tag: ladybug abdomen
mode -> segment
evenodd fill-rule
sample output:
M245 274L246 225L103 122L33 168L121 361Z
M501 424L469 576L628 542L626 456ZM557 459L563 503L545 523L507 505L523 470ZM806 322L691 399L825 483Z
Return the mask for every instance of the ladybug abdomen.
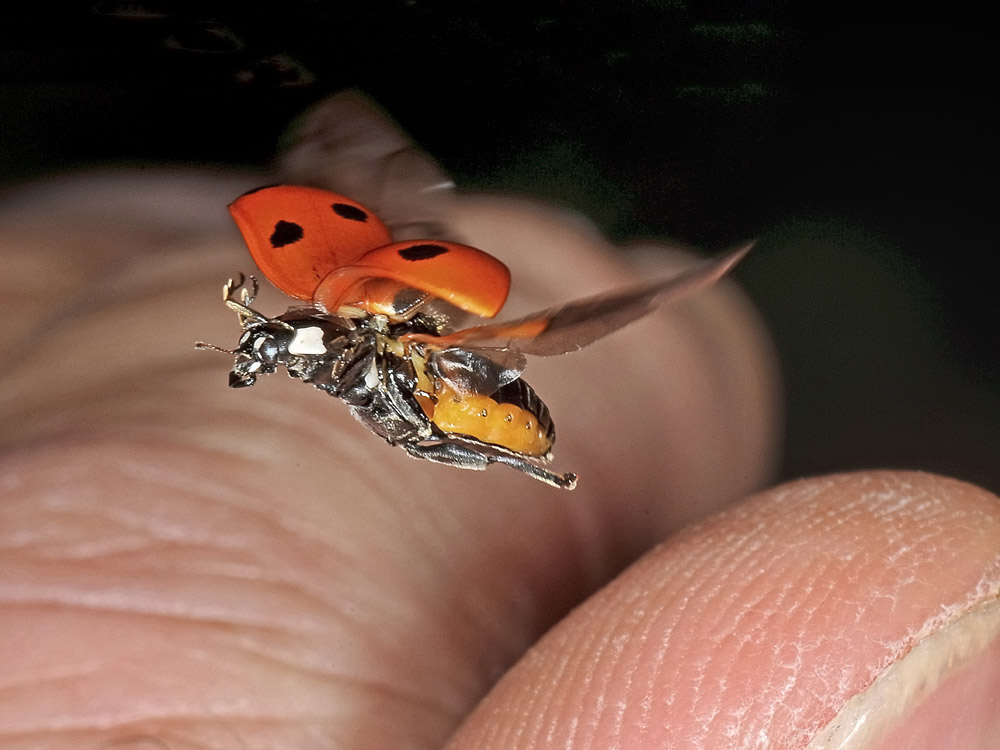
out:
M442 432L470 437L485 443L496 445L525 456L538 458L548 455L554 442L554 427L547 408L530 386L518 378L489 396L479 394L463 395L448 387L447 383L440 381L435 393L437 399L431 410L425 406L429 418Z

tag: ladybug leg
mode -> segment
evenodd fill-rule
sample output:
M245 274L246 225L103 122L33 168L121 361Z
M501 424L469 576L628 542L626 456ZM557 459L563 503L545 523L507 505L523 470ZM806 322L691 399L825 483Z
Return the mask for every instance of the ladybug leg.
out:
M555 487L570 490L575 489L578 479L577 474L570 472L563 474L559 474L549 471L524 460L502 454L488 457L488 462L505 464L522 472L538 480Z
M237 279L229 279L223 289L223 298L226 305L238 314L242 328L246 328L248 319L254 322L266 322L267 317L250 308L259 290L257 279L253 276L249 276L252 290L245 287L245 278L241 272ZM239 289L239 300L233 297Z
M411 456L464 469L477 470L485 470L490 463L504 464L520 471L535 479L555 487L565 489L574 489L578 480L575 473L557 474L514 456L485 454L468 446L451 443L438 443L426 444L410 443L403 446Z
M230 278L223 287L223 298L225 305L238 314L241 328L247 330L249 321L256 323L265 323L269 320L262 314L249 307L259 290L259 286L255 277L249 276L252 290L245 288L245 278L241 272L236 279ZM235 354L236 350L226 349L199 341L195 343L195 349L217 351L222 353ZM239 289L239 298L234 297Z

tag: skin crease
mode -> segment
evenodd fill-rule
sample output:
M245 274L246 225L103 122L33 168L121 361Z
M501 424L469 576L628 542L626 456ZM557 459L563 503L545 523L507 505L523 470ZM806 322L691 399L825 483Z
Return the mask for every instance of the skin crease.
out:
M809 479L738 501L767 482L776 458L780 420L779 387L768 339L748 303L728 284L653 316L579 353L531 362L527 375L557 419L556 469L580 471L580 488L561 493L499 466L478 474L417 462L363 431L340 403L278 374L240 392L225 387L230 358L191 349L196 338L231 347L238 336L236 317L220 303L221 282L250 263L223 206L255 181L184 174L136 175L125 173L57 181L10 195L0 208L4 318L0 415L0 748L436 748L452 735L451 748L713 747L801 746L913 645L997 594L1000 513L996 498L967 485L926 475L879 473ZM513 293L504 318L634 281L589 226L575 217L521 201L469 197L459 202L452 220L465 240L501 257L513 269ZM287 299L265 288L255 306L270 315L285 310ZM686 261L682 254L666 254L663 275ZM652 547L652 551L609 586L608 581Z

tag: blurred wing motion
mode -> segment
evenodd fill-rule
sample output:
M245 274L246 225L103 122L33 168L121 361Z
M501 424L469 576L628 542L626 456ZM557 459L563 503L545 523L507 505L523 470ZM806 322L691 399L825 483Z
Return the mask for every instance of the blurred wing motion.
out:
M676 303L715 283L738 263L751 249L751 244L717 258L702 262L677 276L609 295L588 298L536 313L510 322L476 326L438 337L419 334L404 334L401 339L425 344L436 349L459 347L466 349L498 349L538 356L552 356L578 350L644 316L661 304ZM506 367L517 366L510 362L506 362Z
M450 177L431 156L422 150L380 106L359 91L349 90L326 99L304 115L292 130L289 145L280 159L279 171L283 180L291 183L318 186L353 198L373 210L389 227L395 240L426 238L461 240L447 235L446 220L454 185Z

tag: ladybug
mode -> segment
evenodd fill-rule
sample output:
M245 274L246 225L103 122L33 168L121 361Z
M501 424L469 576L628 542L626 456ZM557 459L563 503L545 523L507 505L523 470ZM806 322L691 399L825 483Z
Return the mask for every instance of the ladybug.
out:
M551 460L556 431L547 407L522 377L527 355L555 355L579 349L643 316L667 298L676 301L716 282L746 254L748 246L697 266L680 275L607 296L581 300L505 323L488 323L452 331L450 323L457 310L485 318L494 318L505 302L510 286L510 272L499 260L475 247L437 240L394 242L387 227L366 207L343 196L316 188L281 184L252 191L238 198L229 208L258 267L277 288L305 303L271 319L251 307L259 289L255 277L230 279L224 287L224 303L238 314L243 334L234 350L199 343L195 346L236 355L228 383L235 388L252 386L258 377L283 367L290 375L344 401L360 422L392 445L399 445L413 457L480 471L493 463L507 465L554 487L574 489L578 475L551 472L542 465Z

